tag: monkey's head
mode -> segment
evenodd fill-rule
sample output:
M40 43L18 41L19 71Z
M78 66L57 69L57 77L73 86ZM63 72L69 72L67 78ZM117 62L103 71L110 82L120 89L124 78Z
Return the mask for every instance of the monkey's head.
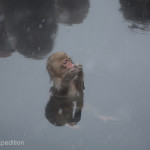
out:
M62 78L66 71L67 71L74 68L75 66L72 61L71 59L66 53L62 52L57 52L55 53L54 53L48 58L47 63L47 68L48 72L50 75L51 80L53 80L55 78Z

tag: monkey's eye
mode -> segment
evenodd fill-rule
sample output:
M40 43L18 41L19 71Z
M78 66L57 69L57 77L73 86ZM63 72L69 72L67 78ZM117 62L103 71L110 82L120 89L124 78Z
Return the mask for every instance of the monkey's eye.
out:
M70 57L69 59L68 57L67 61L71 61Z
M63 64L66 64L67 62L66 58L63 62Z

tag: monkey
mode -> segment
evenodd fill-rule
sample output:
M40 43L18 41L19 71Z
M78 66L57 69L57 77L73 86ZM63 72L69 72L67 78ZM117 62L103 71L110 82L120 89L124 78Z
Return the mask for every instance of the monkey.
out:
M45 115L48 121L52 124L56 126L63 126L66 124L73 126L77 124L81 119L81 115L83 104L83 99L84 95L83 91L85 87L84 86L84 79L83 68L81 64L74 64L72 60L66 53L62 52L57 52L55 53L54 53L48 58L46 66L48 72L50 76L50 78L53 83L53 85L50 89L50 94L51 92L50 98L45 108Z
M53 85L50 90L51 94L59 96L75 96L79 95L80 92L83 92L84 88L84 78L83 69L81 64L74 64L72 60L66 53L62 52L58 52L54 53L48 58L46 67L48 72L50 76L51 81L53 82Z

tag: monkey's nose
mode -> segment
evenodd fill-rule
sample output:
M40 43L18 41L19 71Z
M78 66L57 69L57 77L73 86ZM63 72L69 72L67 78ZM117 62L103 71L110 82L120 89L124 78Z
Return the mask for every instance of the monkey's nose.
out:
M74 68L75 65L69 62L66 64L68 69L69 68L71 68L69 69Z

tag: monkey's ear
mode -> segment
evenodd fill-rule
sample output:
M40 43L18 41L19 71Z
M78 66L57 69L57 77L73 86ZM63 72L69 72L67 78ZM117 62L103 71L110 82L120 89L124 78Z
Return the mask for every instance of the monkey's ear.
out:
M49 72L50 78L51 83L53 80L54 82L54 72L50 71L52 72Z

